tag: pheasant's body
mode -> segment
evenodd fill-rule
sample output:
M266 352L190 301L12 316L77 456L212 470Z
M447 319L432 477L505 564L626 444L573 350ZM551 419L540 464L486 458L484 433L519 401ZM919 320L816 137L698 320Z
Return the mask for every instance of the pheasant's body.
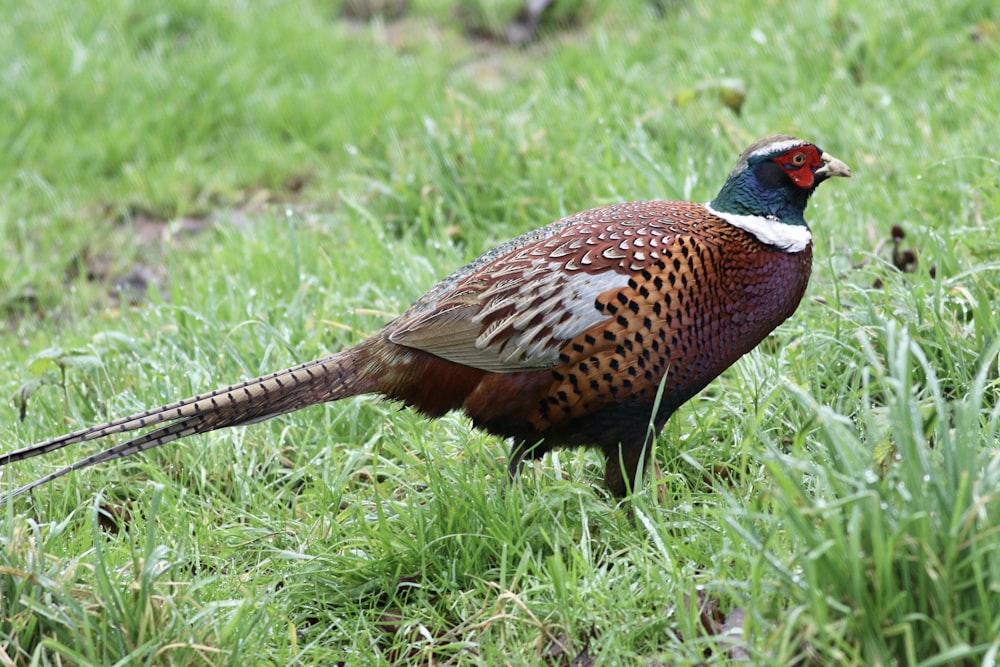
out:
M478 427L533 448L533 456L560 445L593 445L605 451L617 472L619 444L627 443L640 450L646 440L659 387L666 375L656 426L659 430L673 412L794 312L805 289L811 268L811 245L796 253L783 253L706 211L704 205L674 202L636 202L579 213L503 246L498 258L488 255L457 272L380 332L370 347L375 390L437 417L452 409L463 409ZM473 310L482 321L461 314L462 308ZM444 375L451 379L446 383L428 381Z
M278 373L59 438L0 457L0 465L110 434L159 424L157 430L88 458L10 494L14 495L77 468L120 457L196 433L257 421L317 403L375 391L433 416L462 409L479 428L514 440L510 466L513 473L525 455L536 457L556 446L597 446L608 459L605 477L611 491L621 496L635 480L650 437L650 420L658 433L672 413L792 314L806 289L811 267L811 242L801 214L809 195L822 180L833 175L850 175L845 165L804 142L780 136L759 141L744 153L719 196L711 205L662 201L626 203L576 214L503 244L446 278L370 339L343 352ZM783 195L747 198L743 190L752 186Z

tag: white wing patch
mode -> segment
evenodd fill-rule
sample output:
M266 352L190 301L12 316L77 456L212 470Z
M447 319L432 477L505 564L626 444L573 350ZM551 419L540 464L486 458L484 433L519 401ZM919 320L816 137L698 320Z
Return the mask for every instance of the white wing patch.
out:
M801 252L811 241L811 233L808 227L803 225L785 223L777 218L771 217L733 214L714 210L710 204L706 204L706 209L712 214L739 228L748 232L765 244L777 247L787 252Z
M609 317L596 308L595 298L606 291L627 286L630 277L611 268L598 274L567 270L563 262L553 262L549 257L539 257L491 284L482 291L459 289L453 306L420 315L410 322L403 323L390 337L391 342L425 351L450 361L493 372L511 372L549 368L557 364L562 347L577 335ZM442 305L450 300L445 295Z
M514 304L514 313L491 323L476 340L475 345L477 349L497 358L505 366L549 366L558 362L559 351L566 342L607 318L595 305L596 297L609 289L622 288L628 284L629 276L612 270L594 274L579 272L566 272L562 263L540 260L536 262L514 294L497 295L472 320L479 325L486 322L491 314L509 305ZM487 297L494 287L481 295Z

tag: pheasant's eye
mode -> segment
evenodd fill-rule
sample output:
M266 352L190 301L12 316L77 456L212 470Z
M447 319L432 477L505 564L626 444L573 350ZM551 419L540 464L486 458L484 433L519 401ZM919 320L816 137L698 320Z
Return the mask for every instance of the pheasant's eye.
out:
M797 153L792 156L791 162L796 166L800 166L804 165L806 161L806 157L804 153Z

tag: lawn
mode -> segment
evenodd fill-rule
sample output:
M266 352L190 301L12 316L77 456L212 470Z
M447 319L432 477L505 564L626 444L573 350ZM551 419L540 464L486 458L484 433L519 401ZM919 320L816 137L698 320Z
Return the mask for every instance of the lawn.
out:
M597 453L563 449L526 468L515 485L505 484L507 443L474 431L459 414L433 421L370 396L311 408L256 425L221 431L68 476L0 507L0 665L724 664L742 658L760 665L993 665L1000 654L1000 88L1000 10L992 0L930 0L919 4L859 1L723 3L563 0L536 42L514 47L489 36L517 10L518 1L417 0L403 17L345 20L336 2L114 1L54 2L5 4L0 29L0 223L1 403L2 451L337 351L366 337L455 268L508 238L578 210L627 199L711 200L742 148L760 136L783 131L815 142L853 167L855 179L823 185L809 207L816 259L808 293L794 316L672 418L654 450L660 470L624 504L606 496ZM81 456L85 446L0 468L0 495Z

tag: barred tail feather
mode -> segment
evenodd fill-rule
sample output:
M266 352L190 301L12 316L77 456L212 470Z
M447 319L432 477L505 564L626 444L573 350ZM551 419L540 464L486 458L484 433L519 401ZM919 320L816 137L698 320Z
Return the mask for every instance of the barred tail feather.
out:
M208 431L219 427L202 428L206 420L205 415L190 417L174 423L92 455L56 470L21 487L0 498L0 504L74 471L117 459L157 447L187 436Z
M365 346L359 346L340 353L274 373L74 432L5 454L0 454L0 466L49 453L68 446L159 425L155 430L82 459L0 497L0 505L17 496L73 471L132 455L192 435L227 427L254 423L310 405L375 391L376 385L363 372L359 373L359 353Z

